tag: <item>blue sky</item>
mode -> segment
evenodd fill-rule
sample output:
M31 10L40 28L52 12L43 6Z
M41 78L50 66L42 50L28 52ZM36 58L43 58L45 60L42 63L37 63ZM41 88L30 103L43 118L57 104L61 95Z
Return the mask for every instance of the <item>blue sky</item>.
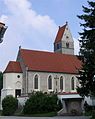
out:
M79 54L78 53L79 48L77 38L78 40L79 36L78 32L82 29L79 24L81 22L77 17L77 15L82 14L82 5L87 6L87 0L0 0L0 21L5 22L8 27L8 28L5 34L3 43L1 44L0 45L0 70L3 72L7 64L10 60L16 60L16 58L18 51L19 46L21 45L22 49L23 48L38 50L53 51L53 44L58 28L58 26L62 26L63 25L68 21L69 26L73 37L75 42L75 54Z

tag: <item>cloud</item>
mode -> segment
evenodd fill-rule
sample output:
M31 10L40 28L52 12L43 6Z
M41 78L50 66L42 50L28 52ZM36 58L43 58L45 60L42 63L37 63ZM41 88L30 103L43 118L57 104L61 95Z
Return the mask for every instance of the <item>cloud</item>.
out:
M1 51L0 53L1 59L0 57L0 62L2 62L2 66L0 63L0 69L4 69L5 67L6 62L7 62L10 60L14 60L17 54L18 47L21 45L24 48L36 49L43 50L52 50L53 45L53 41L55 37L57 29L57 26L54 20L52 19L47 15L42 16L42 15L37 13L37 12L32 9L32 5L30 1L29 3L29 0L3 0L4 4L8 12L7 14L2 14L0 17L0 21L2 21L8 25L8 28L5 34L4 40L0 47Z
M4 23L7 21L8 17L6 15L2 15L0 18L0 21Z
M1 44L0 45L0 51L1 49L0 56L0 70L4 70L8 62L8 61L12 60L16 60L17 52L18 52L18 48L21 44L22 48L36 49L39 50L45 50L52 51L53 49L53 45L57 30L58 30L58 28L54 20L49 17L51 16L46 15L42 15L37 13L32 7L32 3L28 0L3 0L4 7L1 8L3 8L2 11L3 11L7 11L5 15L4 12L2 14L0 17L0 21L4 22L8 27L8 28L5 34L3 43ZM75 38L74 40L75 42L75 50L76 48L75 54L77 54L79 48L78 43L78 42Z

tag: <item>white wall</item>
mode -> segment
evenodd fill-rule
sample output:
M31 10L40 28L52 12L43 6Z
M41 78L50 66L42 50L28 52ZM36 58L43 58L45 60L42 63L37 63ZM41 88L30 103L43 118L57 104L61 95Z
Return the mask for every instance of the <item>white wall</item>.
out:
M72 35L68 26L67 24L65 31L64 32L63 38L62 36L62 41L70 42L74 42L72 36ZM66 36L70 37L67 39Z
M48 92L49 91L48 88L48 81L47 83L48 79L48 76L51 75L53 80L53 89L51 90L56 91L56 88L59 93L60 91L59 84L61 83L59 81L61 76L63 76L64 84L64 92L72 92L71 87L71 79L74 75L76 77L77 75L68 74L60 73L55 73L41 72L28 72L28 93L30 93L34 90L33 85L33 80L35 75L37 74L39 77L39 84L40 82L39 87L40 87L39 90L44 92ZM78 82L77 77L75 83L77 86L78 84ZM59 79L55 79L56 75L58 78ZM56 80L57 82L57 87L56 84ZM73 91L76 92L76 91L77 90Z
M23 107L24 106L26 101L28 101L26 100L30 98L27 96L23 96L25 97L19 97L17 98L18 100L19 105Z
M15 98L15 89L21 89L21 93L22 91L22 73L4 73L3 76L3 89L1 91L1 103L5 96L6 97L8 95L13 95ZM2 110L2 107L1 108Z
M3 76L3 89L9 89L7 88L18 89L22 89L22 73L4 73ZM19 78L17 77L20 76Z

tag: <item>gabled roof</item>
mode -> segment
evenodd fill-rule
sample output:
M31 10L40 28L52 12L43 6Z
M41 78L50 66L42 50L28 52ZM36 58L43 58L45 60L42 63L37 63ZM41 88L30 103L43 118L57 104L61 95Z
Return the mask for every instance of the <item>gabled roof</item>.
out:
M67 22L65 25L61 27L59 25L59 29L56 36L54 44L55 43L56 43L60 42L63 36L65 29L67 25Z
M4 72L5 73L22 73L21 67L19 62L11 61L10 61L7 66Z
M81 67L81 63L77 56L64 54L55 53L42 51L36 51L32 50L20 49L20 54L22 58L25 65L26 66L28 67L28 70L33 71L39 71L50 72L69 73L74 73L74 74L78 73L78 69L82 68Z

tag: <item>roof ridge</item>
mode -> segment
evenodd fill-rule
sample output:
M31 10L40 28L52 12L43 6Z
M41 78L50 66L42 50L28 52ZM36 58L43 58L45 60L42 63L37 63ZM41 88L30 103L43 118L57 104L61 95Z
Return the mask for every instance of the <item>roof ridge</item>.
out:
M23 50L35 52L39 52L42 53L40 52L45 53L47 53L59 55L63 56L61 55L70 56L75 56L77 55L69 54L63 54L55 52L47 51L46 51L41 50L43 51L39 50L25 49L21 49L19 50Z

